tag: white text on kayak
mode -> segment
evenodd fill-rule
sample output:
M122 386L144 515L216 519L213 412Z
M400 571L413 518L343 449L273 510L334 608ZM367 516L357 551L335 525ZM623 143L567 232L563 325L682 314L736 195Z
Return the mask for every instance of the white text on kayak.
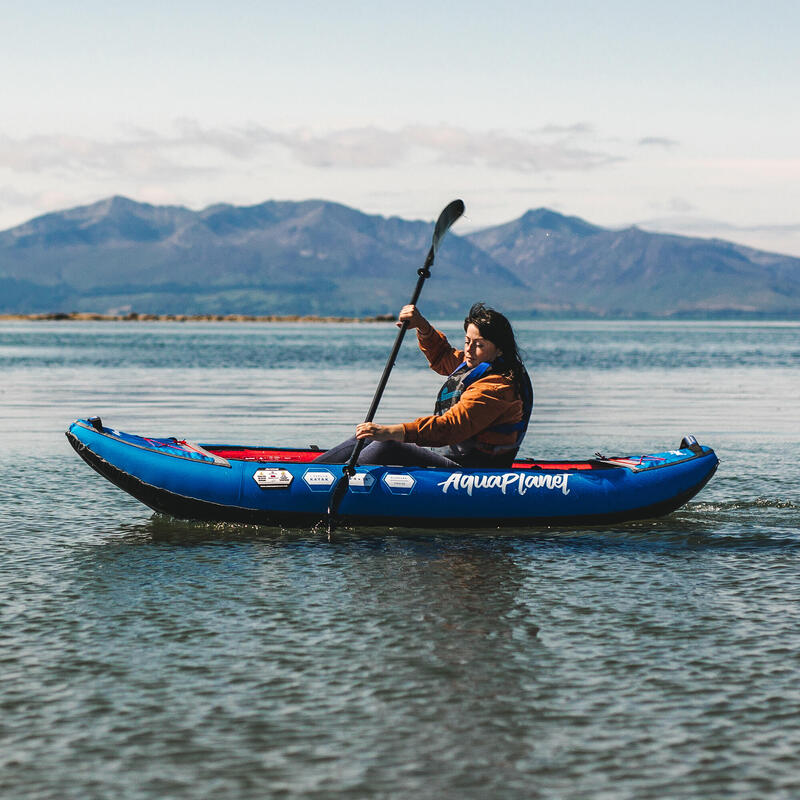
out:
M458 491L465 491L470 497L475 489L500 489L502 494L506 494L508 490L515 491L522 496L531 488L537 489L560 490L565 495L569 494L568 482L569 474L563 473L554 475L507 473L501 475L467 474L456 472L449 476L446 481L438 483L444 493L451 489Z

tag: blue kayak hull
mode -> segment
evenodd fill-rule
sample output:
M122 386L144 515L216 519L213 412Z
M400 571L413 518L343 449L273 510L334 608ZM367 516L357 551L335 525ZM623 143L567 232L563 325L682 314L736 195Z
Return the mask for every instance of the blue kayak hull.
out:
M517 528L582 524L600 524L656 517L674 511L698 493L716 471L718 459L710 447L695 446L648 455L548 464L521 462L506 470L449 470L427 467L359 466L336 512L340 524L447 528L508 527ZM238 447L227 445L195 445L174 439L140 437L101 426L98 420L76 420L67 431L67 439L82 458L101 475L155 511L179 518L267 525L306 526L326 518L331 491L343 473L343 465L315 464L313 451Z

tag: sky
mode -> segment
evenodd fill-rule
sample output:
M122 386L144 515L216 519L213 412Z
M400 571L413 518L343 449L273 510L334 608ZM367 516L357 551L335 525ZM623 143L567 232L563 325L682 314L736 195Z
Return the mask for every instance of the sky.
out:
M510 221L533 208L545 207L614 229L630 226L694 236L721 238L800 257L800 4L796 0L633 2L548 1L318 2L139 0L135 3L83 0L61 4L31 0L0 4L0 231L39 215L119 195L154 204L178 204L197 209L221 202L247 206L269 200L328 199L376 214L432 221L449 200L462 197L467 209L461 233Z

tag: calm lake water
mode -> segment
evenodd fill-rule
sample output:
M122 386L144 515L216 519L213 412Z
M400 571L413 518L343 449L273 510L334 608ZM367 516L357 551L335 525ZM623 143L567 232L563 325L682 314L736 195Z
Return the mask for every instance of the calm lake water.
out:
M603 528L470 533L370 529L341 531L330 544L322 532L180 522L157 516L94 473L71 450L62 432L73 419L100 413L105 423L129 432L210 442L328 446L348 436L365 413L396 332L392 325L77 323L0 323L0 797L7 798L531 798L798 798L800 784L800 324L539 322L517 325L536 388L536 409L522 455L579 458L672 449L686 432L715 448L722 462L717 474L693 503L663 519ZM376 419L392 423L430 412L440 379L427 369L411 338L405 344ZM460 327L453 321L440 326L456 338Z

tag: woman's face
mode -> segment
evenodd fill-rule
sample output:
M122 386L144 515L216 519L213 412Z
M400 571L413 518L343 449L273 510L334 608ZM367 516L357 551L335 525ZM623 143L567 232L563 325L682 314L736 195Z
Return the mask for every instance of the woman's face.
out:
M476 325L470 323L467 327L465 334L465 342L464 346L465 360L468 367L472 368L483 362L492 362L503 353L493 343L481 336L480 332Z

